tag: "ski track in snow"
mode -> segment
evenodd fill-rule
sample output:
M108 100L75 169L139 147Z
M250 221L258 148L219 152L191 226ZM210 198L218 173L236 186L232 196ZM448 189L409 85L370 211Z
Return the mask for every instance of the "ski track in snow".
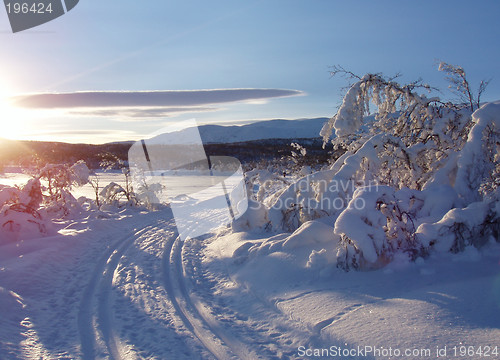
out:
M162 220L126 236L113 243L97 261L83 295L78 314L78 327L80 335L82 358L88 360L105 358L114 360L147 358L153 355L157 358L195 359L207 357L202 345L194 344L190 341L185 329L178 327L174 318L179 315L184 320L175 303L168 303L169 296L161 286L156 286L156 278L163 262L160 255L164 243L168 244L175 239L174 235L175 226L172 221ZM194 332L188 326L187 332Z
M369 301L365 303L355 303L345 307L339 312L333 316L321 321L317 322L313 327L313 331L316 335L320 336L323 329L333 325L342 320L343 320L356 311L360 310L367 305L373 304L377 302L384 300L382 299L378 299L374 301ZM292 296L288 298L280 298L276 299L274 303L277 309L281 303L293 301L301 298L308 295L316 294L331 291L333 289L329 288L327 289L321 289L306 291Z
M182 248L184 243L178 238L172 238L167 242L163 256L164 265L163 269L164 281L164 285L177 312L187 328L191 330L194 334L212 355L218 359L255 359L259 357L250 348L220 326L217 321L210 313L198 297L188 291L186 285L186 273L182 257Z
M83 295L78 315L78 326L79 330L83 356L84 359L95 359L95 354L96 340L95 323L99 324L102 329L106 345L112 357L116 359L119 358L116 346L116 342L112 333L110 314L110 310L108 306L108 296L112 283L113 275L121 257L128 247L132 245L136 238L155 227L151 225L145 228L140 230L117 241L110 247L98 261L92 274L88 285ZM95 296L97 297L98 309L97 314L93 314L93 304Z
M189 239L184 242L178 237L167 240L163 254L163 283L177 314L182 320L184 324L212 355L218 359L296 359L297 338L310 344L319 344L321 334L316 334L286 316L270 302L260 298L252 291L232 279L225 265L214 268L203 263L205 241L198 239ZM226 288L237 289L235 294L228 297L219 291ZM242 291L245 295L242 299Z
M115 292L133 283L134 279L118 285L120 274L129 271L130 265L125 263L129 255L131 264L137 263L144 268L148 266L134 252L150 240L152 236L166 230L174 229L172 222L158 223L154 225L149 225L122 238L111 245L96 262L81 300L77 320L80 337L82 358L88 360L107 358L116 360L135 355L140 358L137 352L129 351L138 345L121 338L118 327L124 323L124 317L134 317L129 314L120 314L120 321L116 321L114 303ZM164 243L163 253L155 261L161 261L161 281L164 292L156 295L155 301L163 297L171 306L164 309L170 316L179 318L185 328L199 344L190 344L192 348L203 347L206 351L200 351L202 358L229 359L251 359L266 358L260 356L247 345L236 337L211 314L210 307L192 292L188 290L187 283L190 279L187 276L182 252L184 243L175 233L168 236L162 236ZM186 352L186 359L193 359L194 354ZM123 307L117 307L123 313ZM132 324L138 319L131 319Z
M345 318L354 312L360 309L365 305L358 303L348 306L334 316L319 322L314 326L314 329L315 333L320 334L323 329L329 326L333 325L337 322Z

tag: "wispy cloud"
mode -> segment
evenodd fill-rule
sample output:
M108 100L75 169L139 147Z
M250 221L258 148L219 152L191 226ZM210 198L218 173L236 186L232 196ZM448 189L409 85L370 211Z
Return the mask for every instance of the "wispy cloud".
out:
M27 140L48 141L59 141L77 143L103 143L113 141L128 141L137 138L137 132L133 131L113 129L100 129L94 130L90 129L84 130L80 130L62 129L58 130L54 129L55 130L38 131L33 133L27 132L23 135L23 139Z
M220 109L212 107L173 107L151 108L141 108L137 107L135 108L115 108L111 109L107 108L92 108L69 111L68 114L76 116L103 117L117 117L123 121L134 121L140 118L141 119L164 117L168 117L184 113L203 112L216 111Z
M52 135L103 135L116 134L117 130L107 130L103 129L105 130L57 130L38 132L35 134ZM122 133L127 134L133 134L133 132L131 131L121 131ZM32 134L27 134L30 135L34 135Z

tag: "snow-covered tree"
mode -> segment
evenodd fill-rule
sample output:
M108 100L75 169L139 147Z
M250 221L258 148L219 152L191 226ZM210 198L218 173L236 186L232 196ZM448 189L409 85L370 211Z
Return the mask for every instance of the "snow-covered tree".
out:
M22 187L16 187L0 186L0 233L4 236L0 236L0 240L4 238L11 240L16 240L47 235L52 233L52 219L64 217L82 210L81 206L70 192L73 186L81 186L88 182L90 172L83 160L72 165L60 164L54 165L48 164L35 170L32 178Z
M75 186L81 186L85 184L89 181L90 171L84 161L80 161L71 166L64 164L48 164L37 170L36 178L43 180L46 185L42 187L44 205L48 211L52 213L56 216L65 217L75 211L77 212L81 210L80 206L78 202L71 193L71 189Z
M429 86L418 83L401 85L378 74L370 74L358 78L348 91L337 113L325 125L321 133L326 141L335 133L334 144L348 147L348 154L340 168L339 173L347 166L358 168L353 175L353 181L372 179L379 185L356 190L354 198L336 220L335 231L341 238L338 265L346 269L376 267L390 260L395 251L409 251L413 256L423 254L432 248L458 251L468 244L478 246L491 236L498 241L498 179L495 175L499 168L498 155L500 120L500 108L498 104L488 104L471 114L479 105L479 98L486 85L482 82L478 96L473 97L462 68L441 64L440 69L456 77L457 91L466 94L469 101L465 104L444 103L438 98L429 98L416 90L430 90ZM427 195L439 186L446 186L453 191L447 194L453 201L438 196L449 208L440 209L442 218L426 218L414 206L413 211L403 210L421 202L422 209L426 207L426 201L436 203ZM353 203L371 193L378 194L380 185L384 185L384 193L376 199L376 207L371 196L362 211L353 208ZM464 221L463 211L456 207L470 206L486 210L476 213L475 220ZM397 191L411 190L415 193L413 199L396 197ZM369 104L375 105L375 116L370 117ZM471 205L474 201L483 205Z
M499 211L500 137L500 103L487 104L478 109L480 96L486 85L481 84L478 95L471 95L470 102L450 103L429 95L435 89L419 81L405 85L379 74L368 74L361 77L336 66L333 74L349 74L354 81L347 91L337 112L324 126L321 132L325 143L331 141L336 149L345 149L344 153L328 168L302 177L273 194L267 194L262 201L266 206L271 229L293 231L306 222L319 217L328 217L335 226L335 236L339 239L337 253L337 265L345 269L368 269L380 267L389 262L399 253L405 253L410 260L434 251L459 251L470 245L479 247L489 239L499 241L500 223ZM457 89L469 98L469 87L464 69L442 64L441 68L461 81Z
M7 241L16 241L22 238L36 237L50 234L52 228L50 219L44 211L40 210L40 205L42 201L42 194L40 182L38 178L32 178L22 187L18 187L0 186L0 244Z
M405 186L412 188L421 189L437 169L444 165L449 155L462 148L466 141L468 132L472 124L471 113L468 109L449 103L445 103L436 97L429 98L419 90L430 91L431 87L418 81L405 85L400 84L379 74L369 74L360 78L350 87L337 113L326 123L321 132L324 141L328 141L334 130L336 136L332 141L336 147L343 146L353 154L372 137L383 133L384 141L375 148L377 164L365 157L361 159L359 176L366 177L371 171L381 184L394 186L398 188ZM371 113L370 105L374 106L374 116L368 117Z

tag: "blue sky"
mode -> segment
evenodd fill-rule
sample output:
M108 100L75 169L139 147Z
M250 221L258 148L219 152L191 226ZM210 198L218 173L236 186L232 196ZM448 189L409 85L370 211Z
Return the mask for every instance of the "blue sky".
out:
M500 100L500 26L500 2L494 0L477 2L461 1L177 1L81 0L77 7L58 19L28 31L12 34L5 11L0 8L0 93L3 97L28 93L69 93L85 91L103 99L111 92L130 92L214 89L260 89L266 95L232 100L222 97L212 104L204 99L187 107L178 105L167 111L160 111L156 103L145 109L141 102L133 102L128 108L100 107L93 103L85 107L57 109L24 109L0 108L0 119L5 137L96 143L116 140L135 139L157 130L168 123L195 117L199 123L234 123L275 118L295 119L333 115L341 99L341 89L347 83L340 78L329 78L329 66L339 64L357 73L382 72L389 75L399 72L404 74L402 81L421 77L430 84L446 89L442 74L437 71L436 59L464 66L474 86L482 78L493 79L483 100ZM142 118L135 108L149 110ZM200 92L193 91L187 95L200 96Z

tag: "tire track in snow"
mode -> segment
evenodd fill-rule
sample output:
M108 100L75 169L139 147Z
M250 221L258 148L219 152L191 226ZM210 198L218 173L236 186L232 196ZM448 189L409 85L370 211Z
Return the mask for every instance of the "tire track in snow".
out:
M81 349L84 360L96 359L96 345L98 336L96 326L99 325L103 335L105 344L112 358L119 359L119 355L111 326L111 317L107 304L110 290L112 283L113 275L121 257L128 247L133 244L136 239L148 231L156 227L151 225L140 230L128 235L113 243L98 260L92 273L88 284L84 291L78 314L77 321L78 328L80 335ZM94 313L93 306L97 297L97 314Z
M208 351L217 359L255 359L260 358L248 346L223 329L198 298L190 294L186 286L186 273L183 265L182 256L182 252L183 242L178 238L172 237L167 241L163 256L163 277L165 289L178 315L181 319L186 327L194 334Z

